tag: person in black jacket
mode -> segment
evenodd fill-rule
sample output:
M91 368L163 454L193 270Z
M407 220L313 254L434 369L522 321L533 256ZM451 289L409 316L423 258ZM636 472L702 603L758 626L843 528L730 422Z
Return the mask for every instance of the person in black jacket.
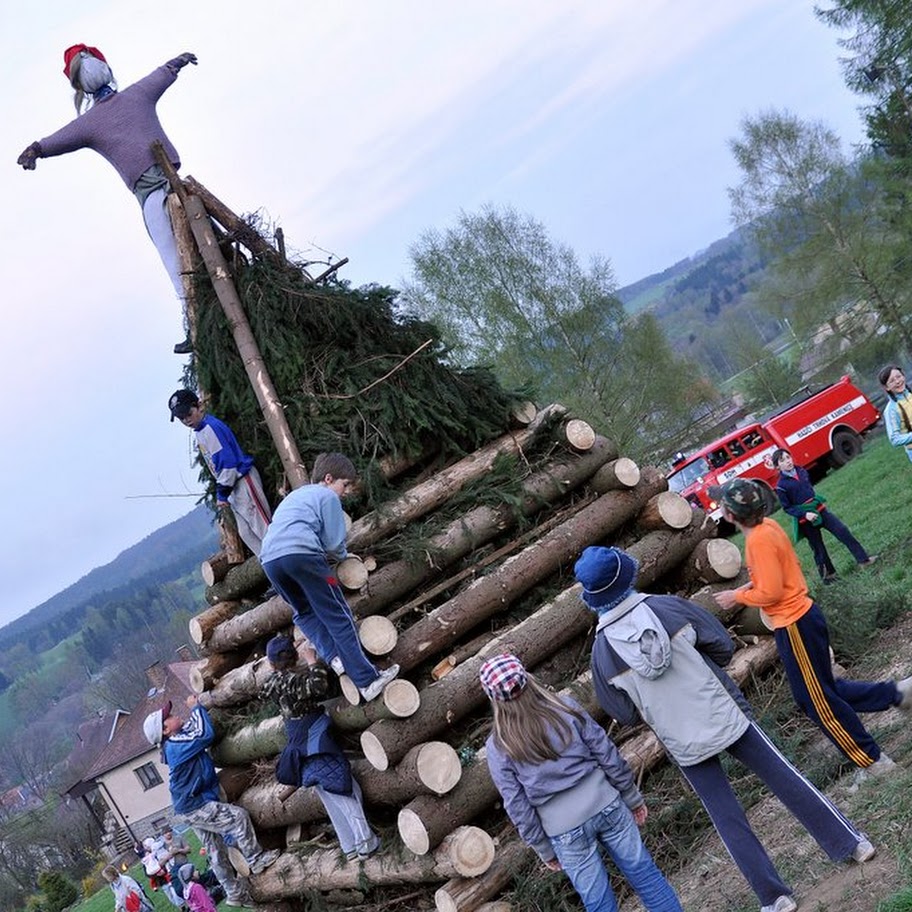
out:
M822 532L824 528L845 545L860 566L871 566L877 559L877 555L870 556L849 530L828 507L826 501L817 494L810 481L808 473L803 467L795 465L792 455L787 449L779 448L773 452L771 459L773 466L781 471L775 490L783 508L794 520L794 538L796 542L805 537L811 548L818 571L825 585L835 581L838 577L823 540Z

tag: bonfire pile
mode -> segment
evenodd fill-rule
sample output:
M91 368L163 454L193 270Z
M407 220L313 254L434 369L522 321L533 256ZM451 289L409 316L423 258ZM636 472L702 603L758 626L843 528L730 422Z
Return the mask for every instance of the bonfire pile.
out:
M330 838L321 803L311 789L290 790L276 782L272 768L285 740L283 721L256 698L270 672L263 653L269 636L292 630L292 609L279 597L264 598L268 583L256 558L220 552L202 565L209 607L191 620L190 631L202 657L192 681L221 734L213 749L227 799L248 809L263 845L286 850L277 863L250 882L255 900L280 906L311 891L352 905L355 891L419 890L445 912L505 912L510 906L497 900L529 854L504 816L487 770L483 748L491 716L477 677L480 666L492 654L513 651L543 682L575 698L604 723L586 669L595 616L583 606L571 566L585 546L599 543L623 546L639 561L639 589L688 595L718 614L711 592L746 581L737 547L716 537L716 523L668 488L663 474L621 455L616 445L557 404L538 410L516 392L502 390L488 371L453 369L433 326L400 315L392 289L351 289L334 278L334 267L315 280L192 179L173 175L172 213L188 283L188 319L196 353L186 378L255 454L270 495L306 482L306 466L320 449L344 450L361 470L364 483L347 539L351 556L335 568L359 623L362 645L378 664L399 663L401 674L373 703L358 705L358 690L343 677L344 695L330 710L364 794L369 819L384 835L382 851L363 862L346 861ZM664 751L647 729L621 733L609 730L638 774L662 761ZM729 670L738 682L772 662L772 638L744 635ZM737 629L738 617L720 618Z
M638 558L640 588L690 595L718 614L711 592L744 581L738 548L716 537L716 523L668 488L659 470L639 467L581 421L568 419L559 406L518 416L529 423L425 478L415 468L399 494L353 522L349 534L350 557L338 567L368 652L381 664L398 662L401 674L373 704L353 705L343 698L331 710L337 728L362 757L353 761L371 819L395 818L398 834L379 855L360 864L343 861L337 848L315 848L308 840L323 827L323 808L311 789L290 790L275 781L271 767L286 738L281 717L265 717L255 697L270 671L262 650L268 636L291 629L291 609L279 596L257 603L248 597L263 588L264 578L255 558L227 571L217 558L202 565L212 606L191 621L191 635L205 658L196 670L193 684L226 733L213 750L228 798L247 808L264 843L289 849L273 868L253 880L254 897L265 902L296 897L307 891L335 891L372 885L445 883L435 892L437 909L477 910L506 887L526 851L495 810L498 796L489 778L482 745L488 730L488 703L478 683L478 670L487 657L507 650L604 720L596 704L586 666L594 615L583 606L569 569L588 544L616 543ZM453 513L446 506L496 469L515 473L522 495L500 505L484 504ZM620 742L623 755L638 772L664 759L661 746L645 729ZM772 641L745 637L730 670L738 681L772 660ZM388 539L401 537L410 526L428 530L422 555L379 561L372 554ZM344 693L356 702L357 691L343 678Z

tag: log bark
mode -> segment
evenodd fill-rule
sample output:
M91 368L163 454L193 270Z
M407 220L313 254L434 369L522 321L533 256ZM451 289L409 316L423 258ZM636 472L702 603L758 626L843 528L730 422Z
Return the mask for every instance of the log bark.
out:
M750 581L748 572L746 568L742 568L738 575L732 579L704 586L692 593L682 592L684 596L695 602L715 616L724 624L729 624L741 611L744 606L738 605L728 611L723 611L714 600L713 594L719 591L738 588Z
M638 514L644 506L666 483L659 471L651 470L636 489L608 492L560 526L503 563L499 568L484 576L402 633L390 659L404 669L411 669L436 653L449 648L462 635L497 612L506 610L521 595L573 560L587 544L600 540Z
M196 664L190 671L189 682L194 692L200 694L211 690L225 675L243 665L245 660L244 654L237 652L228 653L214 653Z
M398 633L394 624L387 618L381 615L374 615L364 619L359 626L359 639L366 652L371 655L380 656L388 655L396 645L398 638Z
M549 532L592 503L598 495L592 493L574 500L566 506L551 513L545 521L530 529L493 551L486 554L484 558L441 580L386 615L389 620L395 623L415 611L424 610L438 595L455 588L460 584L481 574L488 567L501 561Z
M489 851L484 850L485 839L478 832L458 831L432 855L420 857L404 853L401 858L383 852L359 863L351 862L340 864L338 849L318 851L305 855L286 851L265 873L250 877L250 888L253 899L258 902L298 896L309 890L356 889L366 881L374 886L407 883L424 883L445 880L454 876L477 876L487 855L494 859L493 841L488 835Z
M352 772L360 785L366 801L371 805L401 807L421 795L440 797L440 789L460 787L461 783L454 783L457 773L450 759L446 760L445 769L441 771L433 768L433 758L448 755L447 747L419 745L412 749L396 770L377 771L364 759L352 760ZM265 779L249 785L235 801L247 810L258 829L274 829L296 823L309 823L326 818L325 810L314 789L302 788L290 791L270 776ZM435 746L443 742L429 742ZM448 832L457 825L452 824Z
M475 657L469 659L444 678L421 691L421 707L408 720L383 720L373 725L361 735L362 750L377 768L384 769L398 762L414 743L430 740L478 706L486 699L476 680L480 666L489 656L506 651L518 654L528 667L533 667L575 637L584 633L593 624L594 615L582 605L578 583L559 594L556 598L520 623L488 643ZM643 588L674 567L692 550L699 539L715 533L715 523L699 511L694 511L691 527L685 530L650 533L627 550L639 561L638 585Z
M637 521L638 528L644 531L649 531L661 529L677 529L686 528L691 522L692 505L681 495L671 491L663 491L652 498L643 510Z
M226 801L233 804L251 785L254 777L254 768L248 764L243 766L236 766L224 767L218 771L218 779Z
M282 598L275 596L250 610L225 620L219 626L212 630L205 645L212 652L227 652L265 636L271 635L277 630L292 624L292 610Z
M205 597L209 604L215 604L221 601L237 600L253 592L261 591L267 588L268 580L256 556L252 556L242 563L231 567L223 580L210 587L206 590Z
M198 307L194 277L202 262L191 231L190 226L178 194L172 193L165 199L176 243L185 302L185 315L190 339L195 348L198 321L197 314Z
M641 472L640 467L631 458L621 457L601 467L595 474L590 482L590 487L598 493L603 494L609 491L635 487L639 483Z
M219 552L207 558L201 562L200 569L200 574L206 586L210 587L224 579L231 565L229 562L227 554L223 551Z
M224 674L219 681L204 694L203 704L207 707L226 707L244 703L257 696L263 686L272 673L272 667L266 658L259 658L254 661L240 666ZM218 655L232 655L228 653Z
M533 440L541 427L564 410L559 406L549 406L525 429L505 435L438 473L430 479L413 487L377 510L368 513L353 524L348 540L348 548L356 551L376 542L390 533L438 507L469 482L486 474L500 455L516 453Z
M229 324L243 364L286 474L293 488L308 483L309 476L287 422L284 411L248 321L227 262L222 254L205 206L199 196L188 194L178 177L176 189L181 198L195 240L215 291ZM167 159L162 150L161 159Z
M246 553L238 528L236 518L232 509L227 503L219 506L216 513L221 549L226 555L227 563L233 566L244 562Z
M513 879L519 870L535 855L534 851L519 839L513 838L501 841L494 861L488 871L476 878L454 878L438 889L434 897L436 909L440 912L480 912L485 906L496 905L486 902L501 892Z
M210 752L216 765L221 767L249 763L256 760L277 755L287 743L284 722L278 715L244 727L225 736L210 748Z
M615 444L604 438L599 438L588 453L556 462L531 476L523 485L523 499L518 510L506 505L499 507L480 506L453 522L442 532L427 541L426 552L434 556L421 562L400 560L384 566L371 575L365 592L357 594L349 602L356 616L376 614L432 577L442 569L515 526L520 516L529 516L540 510L543 503L551 503L559 500L581 485L616 452Z
M241 602L234 600L227 600L218 602L194 617L188 623L188 629L192 640L199 647L207 646L209 638L219 624L237 615L241 610Z

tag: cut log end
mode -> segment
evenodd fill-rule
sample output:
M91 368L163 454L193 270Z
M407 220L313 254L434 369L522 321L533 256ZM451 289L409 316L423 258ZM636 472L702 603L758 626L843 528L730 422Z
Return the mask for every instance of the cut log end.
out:
M393 622L383 615L373 615L364 619L359 626L359 637L362 645L368 654L378 656L383 656L389 654L395 646L398 640L398 633Z
M353 591L359 590L367 583L368 572L360 558L350 555L338 563L335 568L335 574L342 586L346 589Z
M534 420L538 410L535 403L527 400L516 404L511 411L511 418L516 425L523 427L528 426Z
M456 750L450 745L444 742L435 741L426 743L420 748L417 763L417 771L419 779L425 786L438 795L442 795L452 790L459 783L462 773L462 767Z
M639 483L641 476L640 467L631 459L624 456L602 466L595 474L590 483L591 488L599 493L605 493L612 490L621 490L633 488Z
M456 871L463 877L477 877L489 869L494 860L496 852L493 839L486 831L474 826L464 826L457 829L445 839L441 845L446 851Z
M229 846L227 852L229 860L237 873L239 877L245 878L250 875L250 867L244 856L236 846Z
M193 666L189 673L189 683L192 690L197 694L201 694L206 688L201 666L206 662L200 662Z
M386 707L395 718L406 718L415 714L420 706L420 694L416 686L408 680L398 677L384 688L382 699Z
M419 815L408 808L402 808L398 814L397 825L400 837L408 849L417 855L426 855L430 849L430 838L427 830Z
M734 579L741 570L742 562L740 550L734 543L727 539L712 539L707 541L706 548L706 557L713 571L723 579Z
M587 451L593 447L596 437L594 430L588 423L581 419L570 419L564 426L564 434L567 441L573 448L579 451Z
M386 751L381 742L374 733L368 730L361 733L360 742L362 750L365 757L375 769L383 771L389 768L389 758Z
M339 681L343 696L348 703L354 706L358 705L361 700L361 696L357 686L347 674L343 674L339 676Z
M685 529L690 525L693 515L693 509L690 503L683 497L675 492L663 491L652 497L644 508L637 521L641 528L647 530L674 529Z

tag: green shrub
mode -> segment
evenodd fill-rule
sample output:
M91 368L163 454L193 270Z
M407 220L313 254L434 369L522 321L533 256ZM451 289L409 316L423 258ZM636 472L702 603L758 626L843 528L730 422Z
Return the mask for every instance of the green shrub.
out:
M79 896L77 887L61 873L53 871L39 873L38 884L44 897L45 912L59 912L76 901Z

